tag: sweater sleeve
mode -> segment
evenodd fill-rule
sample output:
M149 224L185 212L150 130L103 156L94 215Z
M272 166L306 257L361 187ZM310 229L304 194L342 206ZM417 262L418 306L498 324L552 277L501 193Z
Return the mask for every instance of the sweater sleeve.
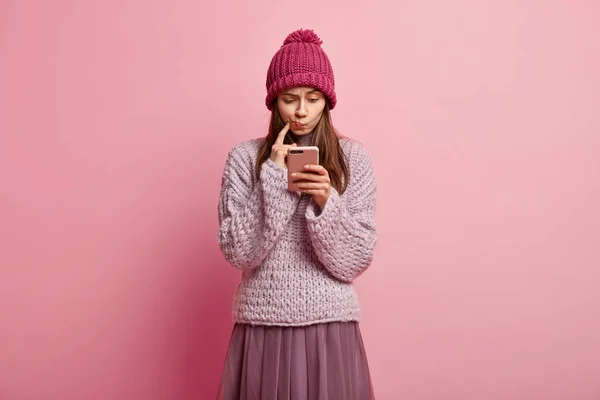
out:
M294 212L299 202L299 196L287 189L287 171L269 159L263 163L259 179L254 181L254 161L243 145L236 145L229 153L224 170L218 208L219 221L218 242L225 259L235 267L246 270L259 266L270 250L277 241Z
M309 235L313 248L319 259L328 271L336 278L345 282L351 282L361 274L371 263L377 238L375 219L376 184L371 158L359 143L346 143L351 146L349 152L349 165L350 175L346 191L341 196L334 187L322 211L313 199L307 208L306 215Z

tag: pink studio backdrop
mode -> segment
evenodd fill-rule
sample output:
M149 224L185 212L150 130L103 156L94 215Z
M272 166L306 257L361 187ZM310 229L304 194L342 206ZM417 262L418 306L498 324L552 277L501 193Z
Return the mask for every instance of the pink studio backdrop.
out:
M238 273L224 261L216 243L218 194L225 157L233 143L264 135L268 119L263 81L270 58L291 30L312 27L322 38L336 73L339 102L332 116L341 132L364 143L374 159L378 181L378 248L372 268L357 281L364 313L362 325L378 399L509 400L600 399L600 272L600 4L592 1L515 1L287 2L107 1L0 1L0 175L0 399L5 400L170 400L213 399L232 324L230 310Z

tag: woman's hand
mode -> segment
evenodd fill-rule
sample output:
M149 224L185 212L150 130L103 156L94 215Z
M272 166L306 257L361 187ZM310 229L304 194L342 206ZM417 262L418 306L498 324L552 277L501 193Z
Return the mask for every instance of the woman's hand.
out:
M304 168L304 172L293 173L294 182L298 182L299 191L312 195L317 205L323 210L331 192L329 175L327 170L321 165L306 165Z
M284 145L284 139L286 134L290 127L290 123L289 121L279 133L274 144L271 149L271 160L282 167L287 169L286 162L285 162L288 151L289 148L297 146L296 142L290 145Z

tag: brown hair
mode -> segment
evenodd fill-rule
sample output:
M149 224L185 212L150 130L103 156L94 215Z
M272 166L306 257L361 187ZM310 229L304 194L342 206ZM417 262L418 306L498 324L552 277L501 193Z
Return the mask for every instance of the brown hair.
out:
M345 191L348 185L349 171L343 152L339 143L339 139L343 137L332 125L329 103L327 100L322 116L313 131L312 145L319 147L319 154L320 164L328 171L330 179L331 185L341 194ZM271 149L279 133L285 125L278 110L277 104L273 104L268 133L259 150L255 167L255 173L257 178L260 174L261 168L263 163L270 158ZM288 131L284 140L284 144L293 144L292 136L293 132ZM273 101L276 103L277 99Z

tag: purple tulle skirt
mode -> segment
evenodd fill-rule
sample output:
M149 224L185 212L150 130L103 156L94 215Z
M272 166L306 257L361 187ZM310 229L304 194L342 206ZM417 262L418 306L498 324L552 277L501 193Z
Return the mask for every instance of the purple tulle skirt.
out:
M333 322L299 327L254 326L247 324L236 324L233 330L223 370L217 399L232 400L367 400L374 399L367 358L358 323L354 322Z

